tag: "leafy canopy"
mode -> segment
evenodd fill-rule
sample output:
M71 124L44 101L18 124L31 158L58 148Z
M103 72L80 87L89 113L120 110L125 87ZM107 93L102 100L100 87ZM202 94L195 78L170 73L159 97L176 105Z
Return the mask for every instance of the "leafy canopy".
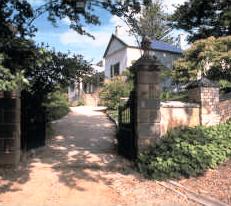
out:
M218 37L231 35L231 0L189 0L182 5L177 7L175 12L172 17L173 25L176 28L182 29L190 33L189 40L191 42L199 39L203 39L212 36Z
M2 65L11 75L15 75L19 72L25 70L25 77L30 81L30 91L34 93L41 93L45 95L52 91L58 84L66 85L75 79L90 71L89 64L80 55L71 57L67 54L57 53L51 50L41 47L36 46L33 41L28 40L28 38L32 37L37 30L33 24L35 19L46 13L48 14L48 20L54 24L61 19L68 18L71 23L69 27L81 34L91 36L91 34L84 30L84 24L100 24L100 20L96 13L95 8L100 7L107 10L113 14L126 19L128 24L135 24L133 20L134 15L140 12L141 4L148 4L150 0L129 0L121 1L111 0L107 1L89 0L85 0L85 8L82 10L78 8L76 2L80 2L80 0L44 0L42 6L33 9L28 0L1 0L0 9L0 51L5 57ZM2 77L1 80L6 81Z
M169 40L171 43L171 38L167 35L170 33L171 29L168 25L168 16L163 10L162 2L159 0L155 0L155 1L144 7L144 8L141 13L141 17L138 19L139 33L140 36L146 36L146 35L152 39L161 39L168 42Z
M21 87L28 86L29 82L28 81L25 77L24 75L24 71L23 70L15 73L16 74L12 74L10 70L5 68L4 67L2 64L3 59L4 59L3 55L0 54L0 91L11 91L15 90L19 87Z
M176 61L174 64L174 68L171 75L172 75L173 79L176 83L186 83L191 80L194 80L201 75L205 76L212 80L223 81L227 81L231 83L231 35L226 37L222 37L218 38L212 37L205 39L195 41L189 49L185 51L184 56Z
M120 17L124 17L127 23L135 26L134 15L140 12L141 8L141 4L147 5L151 0L127 0L123 1L117 0L100 1L98 0L43 0L42 5L37 8L32 8L32 6L28 0L1 0L0 9L0 29L1 27L0 36L3 37L14 37L17 35L23 37L29 36L33 36L36 29L33 24L34 20L40 16L46 13L48 14L48 20L55 24L60 20L67 18L70 20L70 28L81 34L86 35L93 37L89 32L84 29L84 24L100 25L100 20L96 13L96 8L99 7L109 11L112 15L116 15ZM78 8L78 2L84 2L85 6L84 9Z

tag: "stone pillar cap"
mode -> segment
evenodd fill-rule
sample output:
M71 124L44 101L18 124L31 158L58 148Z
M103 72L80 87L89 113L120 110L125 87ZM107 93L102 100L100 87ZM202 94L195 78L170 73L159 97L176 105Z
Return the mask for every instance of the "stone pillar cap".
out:
M208 87L219 88L218 84L217 83L206 78L207 77L202 77L201 79L193 81L190 83L189 84L187 87L187 89L190 89L200 87Z
M156 56L143 56L137 60L132 66L132 69L133 67L135 71L141 70L146 71L152 71L157 70L155 71L160 71L160 70L165 68L160 62L157 58Z

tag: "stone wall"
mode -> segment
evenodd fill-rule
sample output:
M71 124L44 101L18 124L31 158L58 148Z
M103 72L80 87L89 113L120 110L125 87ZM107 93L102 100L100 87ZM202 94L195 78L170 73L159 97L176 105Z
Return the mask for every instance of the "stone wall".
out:
M222 99L219 103L220 118L220 122L222 123L225 122L231 118L231 98L227 99Z
M189 91L189 100L192 102L201 104L200 105L200 124L205 126L209 126L219 124L220 122L219 100L219 88L213 85L212 86L206 85L204 86L200 86L193 88L192 87ZM202 83L208 83L212 84L212 83L206 80L207 81Z
M219 88L211 87L212 88L203 87L201 89L200 87L201 93L201 124L207 126L209 126L219 124L220 120L219 107Z
M198 88L193 88L189 90L189 103L180 102L172 101L166 102L162 102L160 110L161 114L161 135L165 135L168 130L172 128L186 126L193 127L198 125L202 125L207 126L215 125L226 122L227 120L231 119L231 93L221 97L219 97L219 89L216 87L196 87Z
M167 133L168 130L173 128L185 126L192 127L196 126L200 124L200 104L188 103L172 101L167 101L169 102L161 102L161 106L160 110L161 114L161 136L162 136Z

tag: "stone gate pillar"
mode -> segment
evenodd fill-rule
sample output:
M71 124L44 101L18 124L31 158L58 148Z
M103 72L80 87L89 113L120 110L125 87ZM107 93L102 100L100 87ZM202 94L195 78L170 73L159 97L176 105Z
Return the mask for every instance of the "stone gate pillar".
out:
M135 76L135 85L134 83L135 91L135 129L137 141L137 148L138 152L141 152L148 148L152 143L159 139L160 135L160 73L161 65L156 58L152 56L146 51L142 57L135 63L133 67Z
M217 84L204 77L200 78L202 79L193 82L188 86L189 90L189 98L194 102L196 102L200 104L200 124L205 126L209 126L219 124L220 120L219 103L219 88Z
M20 141L21 143L20 134L20 113L21 115L20 108L20 93L16 92L0 92L0 166L3 165L9 165L14 166L18 163L20 159L21 150Z

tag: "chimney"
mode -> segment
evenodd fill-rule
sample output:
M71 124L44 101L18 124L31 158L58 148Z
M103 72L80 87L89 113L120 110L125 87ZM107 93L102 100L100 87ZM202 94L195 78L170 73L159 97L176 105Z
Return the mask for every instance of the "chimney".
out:
M179 34L178 37L178 43L177 43L179 48L182 48L183 42L183 34Z
M120 27L122 26L119 25L115 26L115 36L117 36L118 38L119 34L119 28L122 28Z

